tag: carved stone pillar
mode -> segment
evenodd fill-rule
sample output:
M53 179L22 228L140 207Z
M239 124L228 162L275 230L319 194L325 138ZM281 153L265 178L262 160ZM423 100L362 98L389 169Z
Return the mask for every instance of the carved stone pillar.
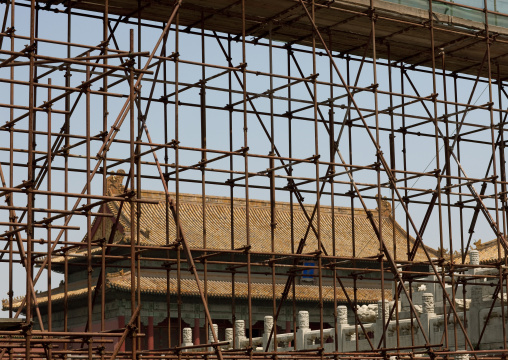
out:
M471 250L469 251L470 263L472 265L478 265L480 264L480 260L479 251L477 250ZM468 354L467 356L469 356Z
M347 306L341 305L340 304L337 308L337 320L338 324L348 324L348 317Z
M298 321L299 329L308 329L309 327L309 315L308 311L299 311L298 316Z
M209 343L213 343L215 342L212 331L212 327L213 327L213 331L215 334L217 338L217 341L221 341L219 340L218 329L218 325L216 324L212 324L210 327L209 325L208 340ZM209 347L208 350L210 351L214 351L215 348L211 347Z
M192 338L192 328L188 327L187 327L183 329L183 341L182 346L189 346L193 345Z
M263 344L263 348L266 348L268 341L269 336L270 338L270 332L271 334L274 325L274 321L273 316L265 316L264 319L264 323ZM270 349L273 349L274 339L272 335L272 338L270 342Z
M339 352L343 351L343 340L344 334L343 336L344 329L342 329L348 325L348 313L347 306L341 305L337 307L337 322L336 326L337 330L337 339L333 340L338 342L338 350Z
M225 331L225 341L229 341L230 345L226 347L228 348L233 348L234 346L233 329L234 328L226 328Z
M212 327L209 327L208 338L208 342L210 343L214 342L213 334L212 331ZM217 337L217 341L219 341L218 330L218 325L216 324L212 324L213 328L214 331Z
M310 331L309 324L309 315L308 311L299 311L298 316L298 329L296 333L295 340L295 350L305 350L307 345L305 339L305 334Z
M265 316L264 319L264 334L269 334L272 330L274 323L273 316Z
M245 339L245 324L244 320L236 320L235 323L235 331L236 335L235 344L234 348L240 349L240 341L244 339Z
M424 293L422 296L422 300L423 304L422 305L422 309L423 313L433 314L435 313L434 296L432 293Z

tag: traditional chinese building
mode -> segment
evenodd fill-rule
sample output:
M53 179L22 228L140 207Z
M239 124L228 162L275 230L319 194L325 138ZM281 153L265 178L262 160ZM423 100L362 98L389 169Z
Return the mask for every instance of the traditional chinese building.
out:
M190 247L200 275L200 283L205 290L213 322L219 325L219 337L224 339L224 329L233 326L234 319L248 319L248 293L246 267L246 248L251 254L251 290L253 326L248 330L256 337L263 328L263 316L273 312L273 294L279 301L294 259L288 255L287 270L277 268L273 287L269 252L273 251L281 255L294 253L301 239L306 238L303 254L315 254L319 251L317 237L308 228L309 222L299 203L276 202L274 211L276 222L272 233L270 200L249 200L250 224L249 228L250 244L247 249L246 204L244 199L207 195L204 200L201 195L179 194L179 215L186 242ZM168 330L172 345L176 344L178 331L186 327L193 327L193 344L205 341L205 319L203 306L195 280L185 267L181 268L179 282L176 265L170 260L185 255L174 246L176 230L174 218L168 211L164 193L143 189L141 198L153 201L140 205L138 255L140 272L135 274L143 306L140 313L144 345L146 349L168 348ZM131 317L131 262L124 255L130 252L131 226L137 232L136 224L131 224L130 204L109 201L101 210L110 216L97 217L91 226L92 254L109 253L104 275L105 283L105 329L123 329ZM379 252L379 243L365 210L346 207L321 206L320 210L322 251L347 258L355 252L355 257L367 259L354 261L355 268L375 268ZM65 256L52 257L52 270L67 275L68 283L66 290L63 283L51 291L53 330L63 330L64 312L67 312L67 326L69 331L82 331L87 321L87 247L68 250ZM313 326L319 325L319 294L314 259L310 256L299 262L309 268L296 274L294 290L290 290L277 322L280 332L293 331L293 293L296 312L300 309L311 310L310 321ZM408 244L414 245L415 241L392 217L392 211L388 201L381 201L380 208L370 211L376 222L381 211L382 234L389 251L395 259L407 259ZM350 299L356 299L358 305L376 303L383 297L378 273L366 273L355 277L362 280L355 284L353 271L336 270ZM333 271L325 267L322 292L325 326L333 326L334 304L349 305L345 293L333 280ZM108 196L117 196L124 193L123 173L108 178ZM94 309L92 330L100 330L101 306L101 291L98 291ZM99 255L93 265L92 282L94 290L100 276L102 266ZM48 293L38 293L38 305L44 318L47 310ZM392 300L391 283L387 282L384 292L384 299ZM420 247L414 260L426 261L426 256ZM232 260L230 253L222 255L220 250L239 249ZM312 215L314 204L304 205L308 215ZM178 324L178 304L180 299L182 325ZM427 247L432 257L439 257L437 251ZM203 202L206 213L206 227L203 226ZM113 246L102 246L111 238ZM231 267L227 262L245 264ZM18 308L21 303L19 299L12 307ZM115 237L109 236L116 225ZM206 258L206 282L203 270ZM3 308L9 307L4 300Z

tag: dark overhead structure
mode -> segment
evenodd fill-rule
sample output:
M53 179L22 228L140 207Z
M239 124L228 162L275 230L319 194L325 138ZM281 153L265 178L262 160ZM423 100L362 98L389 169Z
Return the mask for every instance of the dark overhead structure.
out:
M508 2L501 0L456 1L436 0L166 0L64 0L1 1L0 64L0 181L0 258L3 319L0 323L0 359L279 359L415 359L507 358L507 296L507 190L504 129L507 120L508 34Z

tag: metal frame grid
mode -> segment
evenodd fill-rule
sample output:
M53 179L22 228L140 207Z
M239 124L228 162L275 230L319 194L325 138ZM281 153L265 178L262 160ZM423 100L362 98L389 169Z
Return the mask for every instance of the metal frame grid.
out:
M205 235L198 268L179 220L179 194L183 189L204 195L214 193L243 198L259 197L271 199L272 251L267 253L273 283L282 260L288 260L273 247L278 200L300 205L319 244L316 251L304 252L305 239L287 239L293 263L281 301L277 301L273 285L273 313L276 325L281 304L286 302L297 275L307 268L297 260L313 258L320 289L326 271L331 270L336 293L345 288L337 271L347 270L357 289L366 270L355 267L360 260L379 264L368 272L378 275L380 289L395 283L395 302L406 295L411 300L411 290L401 285L435 273L439 286L473 283L475 278L463 274L474 265L464 264L476 225L483 223L488 235L497 238L498 260L482 266L498 269L496 295L506 285L506 187L504 126L506 121L504 75L499 69L502 57L491 59L492 42L507 43L488 29L490 15L503 15L487 10L487 0L477 8L462 6L485 14L484 29L473 33L455 29L436 28L432 7L448 1L428 1L428 18L423 24L395 18L387 19L402 26L428 28L430 68L390 58L390 40L376 37L378 15L373 0L361 10L342 9L340 3L296 0L290 11L299 11L311 28L307 38L313 46L300 46L301 39L282 44L272 39L275 20L258 25L266 30L264 37L250 37L245 0L233 1L224 11L234 6L241 10L242 30L240 34L217 33L204 25L214 15L205 13L191 26L180 27L179 12L186 0L172 1L167 21L162 24L135 17L142 3L128 16L110 15L107 0L102 14L74 9L72 1L60 5L12 0L2 4L4 14L0 38L3 125L0 129L1 214L0 255L4 283L8 283L9 319L27 314L20 330L1 330L4 345L0 358L50 358L76 355L91 358L197 358L208 357L246 359L273 357L337 359L404 357L446 358L461 353L452 351L448 333L465 332L467 352L476 357L505 358L506 348L497 350L478 350L469 341L454 301L467 295L443 292L446 314L457 319L451 328L446 322L442 344L428 344L396 348L371 343L372 350L349 353L310 351L256 353L251 349L222 351L215 332L200 352L185 352L180 341L164 351L141 349L139 313L143 303L135 281L142 273L143 246L137 244L140 228L130 227L131 319L120 332L91 331L93 308L100 308L102 331L105 317L104 294L105 270L116 229L101 245L100 261L96 263L90 231L93 218L112 215L100 212L101 205L114 200L130 210L132 225L141 204L153 201L142 197L140 189L163 189L167 195L167 216L178 224L176 234L167 233L167 245L160 249L177 251L177 259L158 259L170 263L166 276L177 276L188 267L196 281L209 325L214 313L207 305L207 266L217 254L230 254L232 261L219 261L235 283L235 273L244 272L248 280L248 327L252 329L251 262L252 251L249 235L249 201L245 202L246 245L235 249L233 225L231 251L208 251ZM321 243L321 205L344 205L369 211L383 195L391 202L394 217L417 240L404 259L394 257L385 244L395 240L383 238L381 215L368 217L379 241L379 254L375 259L357 256L353 230L351 257L337 256L337 249L326 249ZM50 297L52 258L86 245L87 249L88 324L83 332L68 331L64 316L64 332L52 331L51 300L47 304L48 321L42 320L36 298L36 284L44 282ZM370 30L369 42L356 44L364 56L330 50L334 29L315 23L315 11L347 11L352 18L368 18ZM449 53L434 41L437 32L455 33L484 46L483 62L459 72L446 70ZM116 197L107 196L105 179L121 167L127 171L124 195ZM433 260L423 244L429 226L442 257ZM12 309L14 286L25 278L24 307ZM96 45L80 44L72 39L87 38L87 23L101 34ZM42 38L50 27L48 13L67 31L49 33L56 38ZM433 154L432 169L422 171L421 153ZM114 352L100 351L102 344L118 338ZM121 343L132 336L132 351L120 352ZM413 264L429 264L429 272L412 272ZM304 196L316 205L312 214L304 210ZM418 248L429 257L423 262L413 261ZM102 267L97 284L92 277L92 266ZM67 350L66 345L75 342L83 344L80 350ZM244 254L246 263L236 264L234 254ZM323 300L320 292L320 323L323 332ZM376 58L380 46L389 58ZM500 297L505 335L504 297ZM207 228L207 213L203 211L202 228ZM356 294L346 299L353 310ZM359 332L364 327L356 315ZM234 294L231 317L235 318ZM180 294L174 306L181 306ZM479 95L482 105L474 102Z

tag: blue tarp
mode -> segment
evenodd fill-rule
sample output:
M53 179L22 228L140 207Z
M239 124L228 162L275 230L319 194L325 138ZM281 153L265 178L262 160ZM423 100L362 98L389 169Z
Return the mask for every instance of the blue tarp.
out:
M316 269L306 269L308 270L303 270L302 275L302 279L311 280L314 278L314 270ZM315 263L313 262L304 262L303 265L306 266L315 266Z

